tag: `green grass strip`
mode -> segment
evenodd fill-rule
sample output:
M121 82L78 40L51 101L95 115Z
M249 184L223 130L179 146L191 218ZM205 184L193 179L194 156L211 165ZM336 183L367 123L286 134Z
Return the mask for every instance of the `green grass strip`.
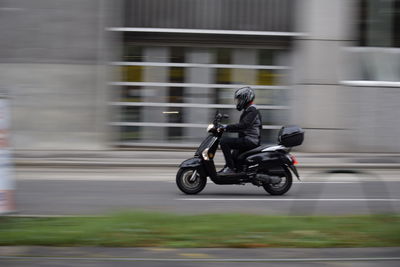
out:
M400 246L400 215L342 216L275 216L240 214L202 215L182 215L142 212L127 212L108 216L90 217L50 217L42 218L20 217L0 217L0 246L21 245L67 246L100 246L123 247L146 247L150 246L165 247L225 247L238 248L261 247L312 247L316 248L329 247L377 247Z

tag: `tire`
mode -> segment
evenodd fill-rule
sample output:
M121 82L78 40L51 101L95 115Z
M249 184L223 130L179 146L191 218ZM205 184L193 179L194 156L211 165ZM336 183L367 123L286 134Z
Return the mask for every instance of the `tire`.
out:
M292 184L292 175L288 168L286 166L282 166L282 167L284 171L284 176L281 176L282 180L281 183L275 185L273 184L264 184L263 187L269 194L274 195L282 195L284 194L291 188Z
M183 193L188 194L196 194L200 192L204 189L206 185L207 179L206 177L202 176L197 172L194 181L190 181L190 179L196 169L190 168L180 168L176 176L176 183L178 187Z

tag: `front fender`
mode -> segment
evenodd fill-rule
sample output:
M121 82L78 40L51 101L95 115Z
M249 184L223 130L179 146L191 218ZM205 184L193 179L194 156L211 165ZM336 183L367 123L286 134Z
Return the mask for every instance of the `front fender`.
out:
M178 166L181 168L196 168L200 166L202 166L202 159L198 157L193 157L195 158L191 158L184 161Z

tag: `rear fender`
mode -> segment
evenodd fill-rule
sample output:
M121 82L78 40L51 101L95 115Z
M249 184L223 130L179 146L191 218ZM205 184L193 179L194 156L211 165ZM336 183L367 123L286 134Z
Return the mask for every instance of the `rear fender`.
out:
M299 181L300 179L300 177L296 167L292 164L291 164L289 165L288 165L290 169L296 176Z
M294 173L298 180L300 180L300 177L296 167L295 166L291 155L290 157L290 154L284 154L286 155L282 155L283 160L285 164L286 165L287 165L289 169L290 169L292 173Z
M276 175L280 176L285 174L285 171L283 167L281 166L287 166L290 170L293 174L294 173L298 180L300 180L300 177L296 167L292 164L286 164L278 167L274 167L268 170L268 174L272 175Z

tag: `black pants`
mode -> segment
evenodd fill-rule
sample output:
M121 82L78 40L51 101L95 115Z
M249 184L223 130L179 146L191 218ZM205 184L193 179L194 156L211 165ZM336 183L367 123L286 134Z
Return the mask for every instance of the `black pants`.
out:
M244 152L252 149L258 146L258 145L245 138L241 138L223 137L220 143L221 149L224 155L226 163L226 166L234 170L235 166L232 154L232 149L237 150L239 154L244 153Z

